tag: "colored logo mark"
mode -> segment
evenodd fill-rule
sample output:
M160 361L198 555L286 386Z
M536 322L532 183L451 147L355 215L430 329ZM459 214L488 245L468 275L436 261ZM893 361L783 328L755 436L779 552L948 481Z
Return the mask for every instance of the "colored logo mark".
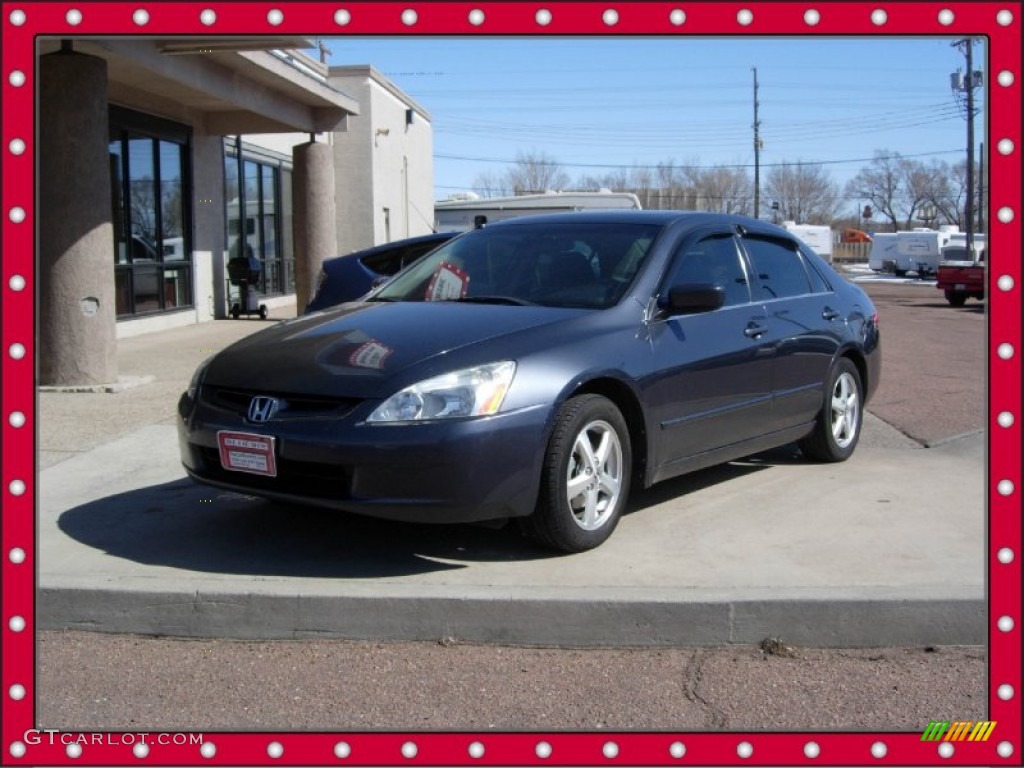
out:
M955 721L951 722L931 721L923 733L920 740L925 741L988 741L996 725L996 721Z

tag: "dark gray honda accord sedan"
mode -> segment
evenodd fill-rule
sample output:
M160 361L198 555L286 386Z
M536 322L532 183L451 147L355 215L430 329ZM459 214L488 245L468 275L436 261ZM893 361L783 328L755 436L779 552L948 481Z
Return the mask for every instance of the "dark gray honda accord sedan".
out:
M634 482L645 487L664 479L795 441L810 461L845 461L857 446L865 404L878 386L880 367L878 319L870 299L791 234L763 221L728 215L659 211L548 214L500 222L456 237L362 300L287 321L242 340L202 364L178 404L181 457L188 474L202 483L274 499L307 503L396 520L446 523L515 518L544 545L570 553L594 548L613 532Z

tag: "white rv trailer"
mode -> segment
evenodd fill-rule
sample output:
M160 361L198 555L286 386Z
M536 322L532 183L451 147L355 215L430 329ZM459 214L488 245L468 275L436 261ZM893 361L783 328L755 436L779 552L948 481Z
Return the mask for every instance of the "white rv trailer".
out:
M554 192L507 197L480 198L472 193L437 202L434 209L435 227L436 231L468 230L504 219L527 215L598 209L641 209L640 201L634 193L601 192Z
M830 262L832 261L834 235L832 230L829 226L821 225L799 224L793 221L782 221L783 228L795 235L818 254Z
M893 233L879 233L875 235L869 257L869 266L872 270L880 272L890 272L900 277L913 271L919 276L935 274L941 259L942 249L954 238L960 235L956 227L944 226L938 230L921 228Z

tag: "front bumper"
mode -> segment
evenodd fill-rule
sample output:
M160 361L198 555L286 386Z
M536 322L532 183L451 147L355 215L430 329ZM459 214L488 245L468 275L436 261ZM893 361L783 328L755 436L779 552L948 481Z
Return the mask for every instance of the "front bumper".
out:
M354 413L339 419L298 419L255 425L182 396L179 406L178 431L181 460L188 474L199 482L252 495L343 510L376 517L413 522L461 523L525 516L534 512L546 440L547 407L539 406L485 418L406 425L364 425ZM276 477L266 477L222 468L216 435L221 429L275 437Z

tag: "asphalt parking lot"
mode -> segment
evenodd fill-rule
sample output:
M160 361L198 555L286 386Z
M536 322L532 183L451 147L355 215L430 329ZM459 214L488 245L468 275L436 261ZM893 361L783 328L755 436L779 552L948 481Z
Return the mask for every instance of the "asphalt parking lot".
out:
M122 374L155 377L152 382L117 395L44 393L40 397L40 574L37 721L54 728L218 727L554 729L565 728L896 728L940 717L981 718L985 709L984 597L984 304L952 309L927 285L894 281L866 284L882 315L884 377L856 457L839 468L808 467L784 450L683 478L639 495L612 542L593 553L566 559L543 556L505 530L414 528L283 511L242 497L211 496L184 480L162 441L172 434L174 400L194 366L210 352L258 326L243 320L121 341ZM344 670L326 690L329 709L314 691L333 670ZM783 640L782 653L764 652L757 642L775 635ZM441 599L442 619L421 606ZM344 603L340 619L328 606Z

